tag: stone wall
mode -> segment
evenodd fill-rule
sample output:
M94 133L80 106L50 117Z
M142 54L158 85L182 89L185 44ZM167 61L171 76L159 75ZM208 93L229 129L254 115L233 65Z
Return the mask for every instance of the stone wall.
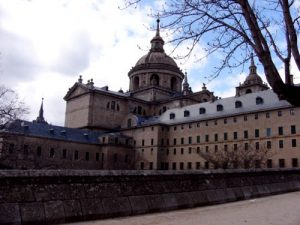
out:
M124 216L194 207L221 203L259 197L287 192L300 190L300 170L276 170L272 170L204 171L193 172L153 171L95 171L55 170L42 171L22 170L0 171L0 224L53 224L73 221L97 219L120 216Z

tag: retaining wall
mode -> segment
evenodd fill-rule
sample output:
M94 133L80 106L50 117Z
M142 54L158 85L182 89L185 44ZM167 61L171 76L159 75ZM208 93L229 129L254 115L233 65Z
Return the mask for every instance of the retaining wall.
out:
M276 170L250 170L187 172L159 171L96 171L52 170L42 171L24 170L0 171L0 224L52 224L75 221L134 215L152 212L157 212L222 203L300 190L300 170Z

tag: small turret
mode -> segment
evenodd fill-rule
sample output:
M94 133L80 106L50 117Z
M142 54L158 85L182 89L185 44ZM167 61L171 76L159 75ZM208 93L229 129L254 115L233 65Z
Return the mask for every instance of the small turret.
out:
M39 114L36 120L32 121L35 122L39 123L43 123L47 124L46 120L44 118L43 102L44 98L42 98L42 102L40 107Z

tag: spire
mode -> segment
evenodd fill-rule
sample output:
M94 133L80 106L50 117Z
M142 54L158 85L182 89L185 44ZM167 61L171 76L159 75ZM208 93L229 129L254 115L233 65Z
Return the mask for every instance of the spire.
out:
M250 58L251 56L251 63L249 68L250 72L250 74L256 74L257 73L256 70L257 68L254 62L254 59L253 54L252 52Z
M157 24L156 33L156 37L159 37L160 35L160 30L159 25L160 21L159 16L157 20L156 19Z
M155 37L151 40L151 47L150 51L155 52L164 52L163 45L164 45L164 41L163 40L160 36L160 22L159 18L155 21L157 22L156 33Z
M39 112L39 115L36 120L37 123L47 123L44 118L43 102L44 98L42 98L42 101Z
M192 91L190 87L189 86L187 75L187 73L186 71L184 76L183 91L183 95L187 95L192 93Z

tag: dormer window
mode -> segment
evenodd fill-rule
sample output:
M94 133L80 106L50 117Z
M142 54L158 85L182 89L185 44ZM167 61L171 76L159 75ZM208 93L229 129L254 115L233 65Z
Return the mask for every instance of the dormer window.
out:
M189 117L190 115L190 111L186 110L184 112L184 117Z
M240 101L236 101L235 104L235 108L241 108L242 106L242 102Z
M175 119L175 113L170 113L169 117L171 118L169 119Z
M223 105L219 104L217 106L217 111L223 111Z
M202 107L199 109L199 114L205 114L206 113L206 109Z
M263 99L261 97L257 97L256 100L256 105L263 104Z

